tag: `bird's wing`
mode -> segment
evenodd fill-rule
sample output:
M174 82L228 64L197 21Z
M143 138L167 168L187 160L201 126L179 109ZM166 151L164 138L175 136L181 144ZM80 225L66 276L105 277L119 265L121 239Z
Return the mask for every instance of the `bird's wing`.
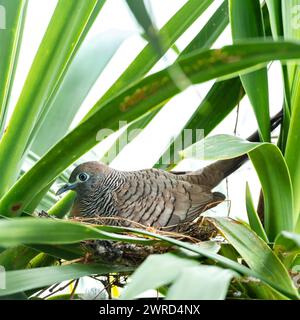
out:
M115 192L114 199L120 215L126 224L127 220L128 226L132 220L137 224L147 225L145 226L164 227L171 226L195 219L200 213L218 204L219 202L224 200L224 196L217 195L211 191L208 187L189 183L173 177L173 175L159 170L150 169L141 171L128 177L124 186L121 191Z

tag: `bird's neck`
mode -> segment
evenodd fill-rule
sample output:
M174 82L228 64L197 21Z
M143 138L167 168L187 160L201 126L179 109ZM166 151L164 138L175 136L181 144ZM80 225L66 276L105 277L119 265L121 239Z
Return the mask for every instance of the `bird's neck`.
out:
M125 175L121 172L116 170L112 170L101 182L101 184L92 189L90 193L83 195L78 194L74 206L78 208L81 216L91 216L96 215L111 216L116 213L113 204L114 200L113 197L113 193L121 189L125 182Z
M113 191L117 191L120 189L121 189L125 182L126 177L124 172L112 169L110 172L105 178L102 183L102 188L104 193Z

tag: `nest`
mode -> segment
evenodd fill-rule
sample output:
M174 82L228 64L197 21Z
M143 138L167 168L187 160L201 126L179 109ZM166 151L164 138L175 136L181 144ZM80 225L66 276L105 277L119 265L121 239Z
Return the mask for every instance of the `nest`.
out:
M90 240L82 242L83 248L91 260L103 263L107 263L117 265L133 266L135 267L142 263L150 254L160 254L177 250L177 246L167 246L160 244L147 245L101 240ZM130 227L134 227L160 235L167 236L178 240L185 241L195 244L215 238L218 234L218 231L211 220L211 219L204 217L200 217L195 221L179 225L176 231L167 231L167 228L161 228L157 229L152 227L148 227L131 221L125 221L130 223ZM108 225L105 222L105 218L101 217L85 218L81 217L71 218L70 220L93 226L97 225ZM114 224L124 224L124 218L115 217L113 218L108 218L116 220ZM122 233L128 235L132 235L132 233Z
M94 262L98 262L111 265L121 265L133 267L138 267L150 254L161 254L177 250L177 246L167 246L160 243L150 245L146 245L114 241L100 240L89 240L80 242L85 256L75 261ZM167 236L179 240L189 242L195 244L215 238L218 234L218 231L210 218L201 216L195 221L183 223L176 228L176 231L168 231L168 228L158 228L150 227L119 217L88 217L90 218L82 217L70 218L69 220L92 226L107 225L121 225L144 230L155 234ZM37 215L42 218L55 218L43 210ZM124 233L126 235L132 235L132 233Z

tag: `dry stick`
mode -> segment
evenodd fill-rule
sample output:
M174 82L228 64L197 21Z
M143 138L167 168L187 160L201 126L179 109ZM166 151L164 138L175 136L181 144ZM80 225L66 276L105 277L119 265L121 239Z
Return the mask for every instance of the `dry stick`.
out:
M77 288L79 281L79 279L76 279L75 283L70 296L70 300L73 300L75 292Z
M57 284L52 285L49 287L47 287L38 292L38 294L33 297L38 297L46 291L49 290L49 292L54 292L52 291L60 285L60 283L55 283Z
M38 297L44 293L45 291L49 290L51 292L53 287L53 289L55 288L60 284L58 283L53 285L49 288L50 287L47 287L41 290L35 295L34 296L34 297Z
M108 280L105 281L105 280L98 279L96 276L88 276L91 278L98 281L103 285L103 289L94 296L93 299L94 301L104 290L108 291L106 290L108 286L106 283L108 283ZM105 277L108 278L108 276ZM104 277L103 275L102 277Z
M107 275L104 277L108 280L103 280L103 282L100 280L96 278L92 277L92 278L101 282L104 287L103 288L103 289L98 292L93 298L94 301L104 290L108 293L109 299L111 299L111 292L110 288L113 283L110 283L109 280L109 275Z
M62 287L61 287L54 291L42 298L45 299L46 299L51 296L58 292L63 290L73 283L75 281L74 279L70 281L67 283L67 284ZM56 288L59 284L55 286Z
M77 217L72 219L70 220L72 220L94 226L99 226L99 224L105 225L102 220L112 220L129 222L129 223L134 225L138 228L153 232L154 233L161 234L167 236L173 237L179 239L186 239L196 243L200 240L192 236L177 232L164 231L162 229L172 227L170 226L166 227L162 227L161 229L157 229L153 227L149 227L128 219L127 218L119 217L99 217L87 218L81 217ZM187 222L182 224L182 226L187 225L191 225L191 222ZM221 203L221 201L218 201L214 203Z
M95 299L105 290L108 288L109 284L109 282L107 279L105 284L105 281L100 279L99 279L95 276L88 276L91 278L98 281L104 286L103 289L93 298ZM110 275L112 276L110 277L114 277L114 279L112 283L110 283L111 286L114 285L121 287L124 287L124 284L120 282L119 276ZM125 282L127 281L127 277L125 277L123 276ZM108 278L108 276L105 277ZM106 284L107 282L108 284Z

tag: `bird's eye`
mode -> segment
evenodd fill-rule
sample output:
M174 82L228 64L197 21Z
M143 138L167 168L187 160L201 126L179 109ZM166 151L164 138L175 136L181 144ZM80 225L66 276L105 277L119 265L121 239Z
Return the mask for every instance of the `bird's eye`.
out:
M82 182L84 182L88 180L89 179L89 175L85 173L81 173L78 175L78 179Z

